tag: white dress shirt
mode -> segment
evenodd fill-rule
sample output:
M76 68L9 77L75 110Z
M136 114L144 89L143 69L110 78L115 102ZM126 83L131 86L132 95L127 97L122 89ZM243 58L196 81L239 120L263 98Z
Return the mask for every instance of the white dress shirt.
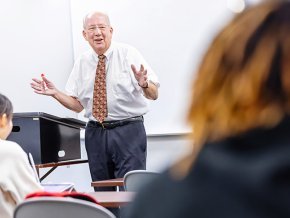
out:
M159 86L158 78L151 68L137 50L129 45L113 42L104 55L106 56L106 76L107 96L108 116L104 121L113 120L120 120L136 116L144 115L149 109L149 101L144 97L142 89L138 84L130 65L134 64L139 71L139 68L142 63L147 71L148 80ZM89 118L89 120L96 120L92 115L93 95L94 84L98 59L98 55L91 49L78 58L75 63L66 85L66 90L67 94L77 98L85 109L85 117Z

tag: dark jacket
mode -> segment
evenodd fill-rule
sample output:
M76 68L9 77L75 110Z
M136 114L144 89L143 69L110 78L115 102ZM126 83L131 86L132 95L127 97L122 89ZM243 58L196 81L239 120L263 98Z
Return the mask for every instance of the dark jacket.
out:
M183 180L177 181L173 180L167 171L149 185L142 190L128 209L126 218L185 218L189 217L196 218L245 218L290 217L290 118L286 117L280 124L273 128L269 129L256 129L242 135L226 139L218 142L205 144L190 172Z

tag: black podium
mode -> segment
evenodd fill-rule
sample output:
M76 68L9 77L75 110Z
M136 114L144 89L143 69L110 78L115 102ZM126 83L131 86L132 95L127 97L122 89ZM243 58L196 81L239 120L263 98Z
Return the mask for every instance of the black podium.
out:
M80 129L85 127L86 123L77 119L69 118L61 118L41 112L31 112L27 113L13 113L13 128L11 133L7 139L18 143L27 153L30 152L34 158L35 164L40 164L70 160L81 158L80 143Z

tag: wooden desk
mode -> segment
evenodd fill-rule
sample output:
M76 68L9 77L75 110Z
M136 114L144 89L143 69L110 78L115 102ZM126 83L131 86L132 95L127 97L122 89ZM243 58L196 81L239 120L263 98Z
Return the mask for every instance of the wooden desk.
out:
M120 192L110 191L103 191L99 192L91 192L86 194L88 194L96 199L97 202L101 205L105 207L116 207L123 206L127 204L132 201L135 195L135 192L128 192L124 191Z
M96 181L92 182L91 185L93 187L105 187L120 186L124 186L124 178L118 178L114 179L106 180Z
M35 165L35 166L37 170L38 176L39 174L39 169L42 168L53 167L43 175L40 179L41 182L44 179L53 171L59 166L71 165L76 164L87 163L88 161L89 160L84 160L78 159L80 160L72 160L57 162L43 164L39 164Z

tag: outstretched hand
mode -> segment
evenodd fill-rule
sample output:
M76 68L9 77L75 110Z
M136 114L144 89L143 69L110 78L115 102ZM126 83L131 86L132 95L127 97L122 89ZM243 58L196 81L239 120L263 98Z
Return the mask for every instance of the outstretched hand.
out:
M131 68L137 81L139 85L139 86L143 87L147 87L148 86L147 75L147 71L141 63L140 69L139 72L136 68L132 63Z
M41 76L42 78L42 80L40 80L35 78L31 79L34 81L30 83L31 87L32 88L33 88L35 93L45 95L52 96L56 94L58 90L56 88L52 82L48 80L45 76Z

